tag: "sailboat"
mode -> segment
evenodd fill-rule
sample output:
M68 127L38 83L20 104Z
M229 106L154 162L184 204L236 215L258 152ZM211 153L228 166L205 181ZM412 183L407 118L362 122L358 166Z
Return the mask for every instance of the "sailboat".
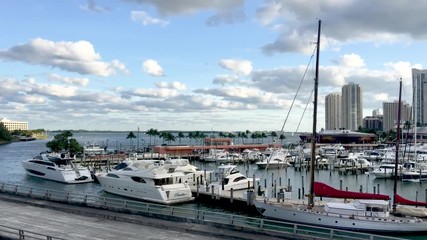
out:
M314 86L314 99L313 130L311 144L310 181L308 199L308 203L303 201L297 202L280 199L267 199L254 201L254 204L258 210L264 217L291 222L324 227L366 232L379 233L389 233L398 234L427 232L427 222L419 218L394 215L397 203L394 200L392 211L390 208L389 196L385 195L353 192L339 190L322 183L314 181L314 167L316 143L317 105L319 57L320 43L321 20L319 20L318 27L316 67ZM346 200L339 202L340 201L317 202L313 201L315 196L329 198L341 198ZM400 83L399 103L401 99L401 81ZM395 181L394 192L396 197L396 183ZM399 125L397 137L399 135L400 127ZM398 158L396 151L396 162Z

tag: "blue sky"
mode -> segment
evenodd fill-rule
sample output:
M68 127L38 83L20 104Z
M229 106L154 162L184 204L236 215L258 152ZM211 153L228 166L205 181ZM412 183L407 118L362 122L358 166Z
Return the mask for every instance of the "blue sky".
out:
M411 104L411 68L422 68L426 66L427 39L425 9L427 1L423 0L412 5L405 1L328 0L324 1L292 0L260 1L242 0L212 1L208 0L183 0L167 1L145 0L102 1L98 0L50 1L17 1L7 0L1 2L0 13L0 118L29 122L30 128L106 130L126 130L155 128L159 130L215 130L219 131L260 130L280 130L313 51L316 39L318 18L322 20L322 30L319 85L318 129L324 127L324 99L327 94L340 91L344 84L351 82L359 84L363 92L364 116L370 115L373 109L382 108L382 102L397 100L399 78L403 79L404 99ZM312 103L308 107L298 130L297 128L313 87L314 58L285 126L285 131L311 131Z

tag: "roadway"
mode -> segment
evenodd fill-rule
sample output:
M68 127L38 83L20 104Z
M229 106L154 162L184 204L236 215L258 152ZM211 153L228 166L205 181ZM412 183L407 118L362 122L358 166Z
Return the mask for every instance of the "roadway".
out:
M255 240L266 239L273 240L281 238L250 232L245 232L232 230L187 222L181 222L171 221L135 215L114 212L105 210L82 207L59 203L45 201L0 193L0 213L1 225L50 236L54 238L73 239L122 239L120 240L133 239L166 240L164 239L188 240L205 239L209 240L224 239L246 239ZM0 230L0 239L5 236Z

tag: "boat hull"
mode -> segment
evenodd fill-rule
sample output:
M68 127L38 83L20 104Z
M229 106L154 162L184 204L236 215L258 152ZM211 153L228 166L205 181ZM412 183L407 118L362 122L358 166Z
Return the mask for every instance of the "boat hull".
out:
M333 214L321 213L309 210L301 210L290 205L286 206L282 204L276 204L260 201L255 201L254 203L256 207L264 217L284 221L330 228L334 228L346 230L367 232L374 233L404 233L427 232L427 223L423 221L414 219L413 221L404 220L400 221L392 221L384 219L382 220L379 218L370 220L366 220L368 217L363 218L363 220L355 218L351 218L351 216L346 217L339 214Z
M97 178L101 185L104 191L114 194L132 198L141 200L163 204L174 204L192 201L193 199L190 187L186 184L175 184L159 186L150 185L123 180L107 177L103 174L99 174Z
M94 180L92 177L91 172L86 168L78 167L74 169L65 169L57 167L43 165L30 163L30 162L25 161L21 163L25 170L27 175L40 178L59 182L72 184L93 182Z

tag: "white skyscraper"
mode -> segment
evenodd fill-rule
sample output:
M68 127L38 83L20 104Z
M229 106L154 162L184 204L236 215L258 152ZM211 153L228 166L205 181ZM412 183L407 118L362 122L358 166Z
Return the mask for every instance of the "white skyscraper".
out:
M341 124L340 125L341 109L341 97L340 93L331 93L326 96L325 101L325 129L328 130L332 130L339 129Z
M412 100L414 120L415 121L421 125L423 125L427 124L427 96L425 96L427 93L427 69L422 70L416 69L412 69L413 91L413 100Z
M353 130L358 130L359 126L363 126L363 110L362 91L359 85L354 83L350 83L342 87L341 102L341 127L346 129Z

